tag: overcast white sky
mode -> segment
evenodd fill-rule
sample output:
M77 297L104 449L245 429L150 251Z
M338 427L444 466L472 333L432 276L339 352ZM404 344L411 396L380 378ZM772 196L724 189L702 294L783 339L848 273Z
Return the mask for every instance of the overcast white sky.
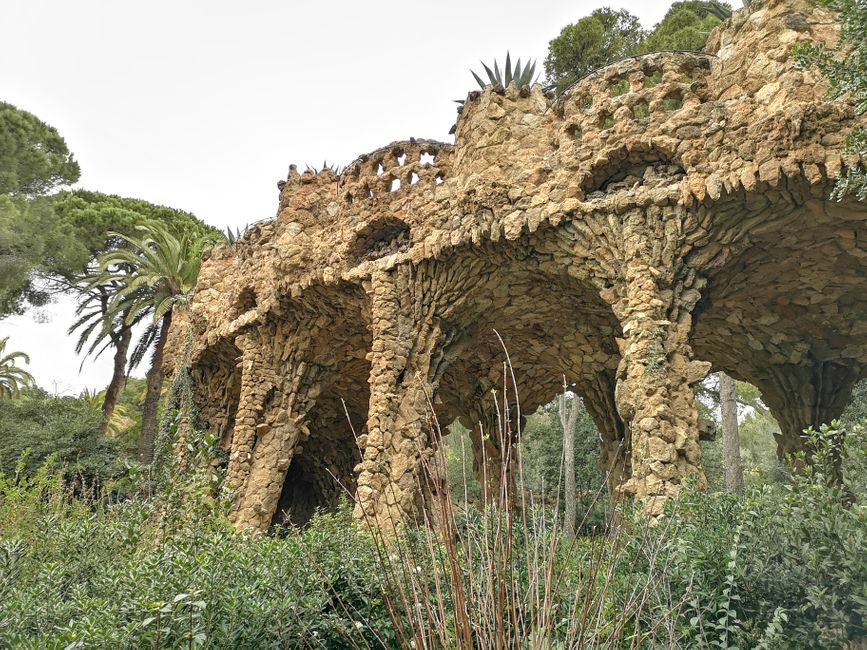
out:
M671 2L658 0L580 1L499 1L379 2L261 0L237 1L3 0L3 37L0 41L0 99L33 113L60 131L82 167L80 187L149 201L189 211L217 227L240 226L276 214L277 181L285 177L289 164L320 166L324 160L341 165L391 141L417 137L452 141L447 134L456 117L454 101L476 85L468 70L506 54L537 59L540 73L548 42L566 25L602 6L629 9L649 28L661 19ZM9 348L30 353L30 369L42 387L73 394L85 387L102 389L110 377L110 353L96 362L86 361L80 374L73 341L66 334L74 306L66 299L35 314L0 320L0 337L10 336Z

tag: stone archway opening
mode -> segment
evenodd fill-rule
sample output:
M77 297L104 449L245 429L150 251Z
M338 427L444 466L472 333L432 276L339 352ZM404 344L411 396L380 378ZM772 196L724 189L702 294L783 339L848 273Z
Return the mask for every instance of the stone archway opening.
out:
M355 467L361 460L358 444L349 421L336 421L327 426L322 419L314 416L309 437L294 454L285 475L276 510L271 521L272 525L290 525L298 527L305 527L318 511L332 512L338 509L342 502L350 500L355 492ZM331 405L336 408L340 407L340 403ZM323 406L323 412L329 406Z
M779 459L803 449L802 429L828 422L841 414L867 357L867 340L859 316L867 307L863 292L865 224L861 207L809 197L806 182L794 180L773 193L760 186L755 193L735 193L712 208L715 240L729 240L733 243L725 247L715 243L697 251L694 259L713 271L696 310L697 315L692 340L696 356L757 387L780 429L776 438Z
M196 397L196 402L200 409L199 418L220 441L221 447L227 451L231 448L231 440L238 409L241 389L241 371L239 367L240 351L233 342L223 339L213 346L204 350L191 366L191 374Z
M449 364L439 384L438 395L447 423L457 419L470 433L473 455L472 472L476 481L490 491L498 491L507 452L501 447L517 443L518 432L526 423L526 417L562 394L564 377L572 390L583 398L603 438L601 456L611 461L618 457L613 473L620 477L628 471L626 454L613 451L628 445L614 402L615 375L619 360L616 339L622 333L612 310L593 285L564 273L550 274L545 267L547 247L517 244L504 260L495 260L490 272L481 271L469 291L457 327L464 341L462 353Z
M678 161L664 152L650 147L634 147L630 149L623 148L607 153L607 162L597 166L584 182L584 189L590 199L625 190L635 190L639 188L657 188L666 187L680 182L686 175L684 168Z
M308 434L296 447L284 477L276 509L271 520L271 525L305 527L317 512L334 512L354 498L357 486L356 468L361 461L360 445L364 442L369 395L370 364L364 357L347 360L337 371L334 380L323 388L307 419Z

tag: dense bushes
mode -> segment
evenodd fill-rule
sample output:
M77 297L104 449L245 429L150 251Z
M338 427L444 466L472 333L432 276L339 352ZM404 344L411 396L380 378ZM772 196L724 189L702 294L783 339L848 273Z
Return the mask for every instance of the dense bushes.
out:
M69 498L48 474L15 486L7 481L0 484L0 647L47 648L219 647L224 648L296 647L341 647L350 633L361 641L362 631L375 644L375 629L386 630L387 616L378 592L372 547L347 521L347 513L321 516L302 534L252 539L232 532L218 516L198 518L163 529L155 502L89 503ZM360 632L354 621L366 622Z
M867 636L867 505L864 487L865 435L857 426L849 432L842 488L836 480L835 429L813 434L814 468L775 488L755 488L742 498L727 494L701 494L690 489L654 528L626 510L602 532L570 542L559 538L557 512L534 508L510 521L497 511L456 510L448 536L435 538L424 527L386 548L350 517L348 508L317 516L306 530L252 538L232 531L199 476L156 499L118 501L72 497L59 476L48 467L30 477L0 477L0 646L25 648L156 647L404 647L412 640L456 647L462 637L484 648L498 637L528 647L689 647L840 648L845 642Z
M99 433L101 411L86 400L81 398L52 396L40 389L29 389L18 398L0 400L0 471L11 476L18 468L29 473L43 463L49 455L56 454L69 477L75 476L86 484L118 476L123 470L119 454L118 442Z

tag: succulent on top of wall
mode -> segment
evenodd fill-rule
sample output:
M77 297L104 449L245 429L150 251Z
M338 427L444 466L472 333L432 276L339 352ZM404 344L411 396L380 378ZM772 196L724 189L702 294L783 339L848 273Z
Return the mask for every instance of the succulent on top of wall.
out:
M530 86L537 82L536 62L531 60L522 68L521 60L518 58L513 69L508 50L504 66L501 72L498 62L494 59L493 70L483 62L481 63L488 77L487 82L474 71L469 70L482 90L491 85L496 89L505 89L514 81L519 87ZM465 100L454 100L459 104L463 104Z

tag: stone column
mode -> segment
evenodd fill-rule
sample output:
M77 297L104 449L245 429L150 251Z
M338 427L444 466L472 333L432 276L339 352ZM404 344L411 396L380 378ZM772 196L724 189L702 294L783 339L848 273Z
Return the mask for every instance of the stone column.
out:
M811 426L815 429L839 417L851 399L851 394L858 377L853 369L841 363L833 361L817 361L808 366L797 365L769 366L769 374L756 381L763 400L780 426L780 433L776 436L778 457L783 461L792 454L804 450L803 430Z
M431 278L416 277L422 273L408 267L400 267L391 272L378 270L373 273L369 287L371 307L372 348L368 356L371 366L367 434L359 439L363 457L358 467L356 516L377 524L386 535L420 516L420 490L425 488L424 464L430 457L430 422L431 406L444 361L441 331L431 303L433 291Z
M241 386L233 431L231 436L229 460L226 479L228 485L236 487L243 486L249 474L253 448L256 440L256 429L267 401L272 397L276 379L272 368L264 360L271 354L260 345L255 334L244 334L237 337L235 342L241 353Z
M277 351L270 349L259 355L263 367L268 367L266 360L273 361L275 352L286 358L281 361L279 377L273 369L257 376L264 382L257 390L249 389L251 394L259 396L265 393L265 398L256 402L256 410L247 406L240 430L236 423L236 439L241 431L242 437L233 441L230 465L231 484L239 489L230 518L237 528L266 531L275 513L289 465L293 456L309 435L307 417L321 390L322 368L304 359L310 332L300 334L287 340L286 347ZM250 382L258 375L251 372Z
M620 487L628 480L631 467L630 441L626 429L618 411L615 400L616 378L614 372L607 371L596 374L592 379L582 379L576 386L576 391L581 397L601 436L601 449L599 467L606 472L609 495L615 501L620 494Z
M692 311L700 296L700 283L693 273L683 273L674 248L679 217L676 208L652 207L623 215L622 261L623 283L605 295L617 297L611 304L622 326L623 338L618 340L621 356L617 372L616 403L619 412L631 435L631 475L621 490L643 503L648 517L659 517L667 499L677 496L683 479L689 475L696 476L700 489L707 486L700 460L698 414L691 385L704 378L710 367L709 363L693 361L689 338L692 328Z
M508 505L509 509L516 507L516 489L517 459L513 445L516 432L514 425L505 427L502 419L494 411L493 405L487 408L480 404L470 413L470 434L473 456L473 474L483 489L483 504L488 505Z

